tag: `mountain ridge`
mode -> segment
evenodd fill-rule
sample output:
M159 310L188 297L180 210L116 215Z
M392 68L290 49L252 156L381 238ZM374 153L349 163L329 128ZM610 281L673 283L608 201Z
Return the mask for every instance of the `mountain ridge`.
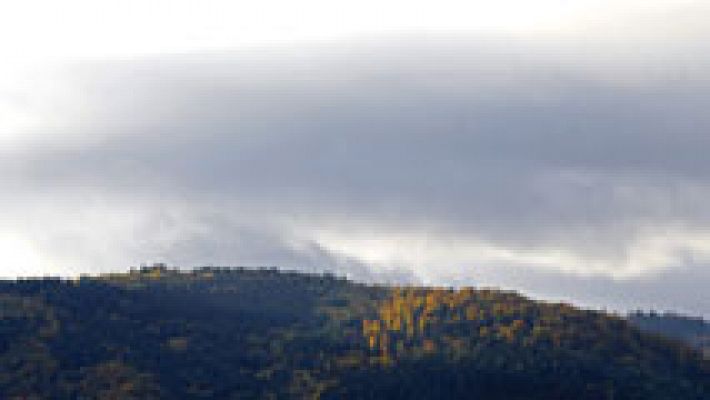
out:
M306 274L273 268L261 269L207 267L183 272L159 265L120 273L68 280L44 278L0 282L0 394L4 398L323 398L452 398L567 399L645 398L708 399L710 365L698 351L675 340L647 334L622 317L576 308L567 304L536 302L513 292L488 289L372 286L353 282L331 274Z

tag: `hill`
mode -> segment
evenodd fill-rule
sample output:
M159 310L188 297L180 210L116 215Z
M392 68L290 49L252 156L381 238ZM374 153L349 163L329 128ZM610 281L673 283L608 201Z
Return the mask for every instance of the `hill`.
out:
M705 354L706 358L710 358L710 323L700 318L695 318L672 313L664 313L660 314L655 312L646 313L639 311L629 314L628 319L635 325L645 331L662 335L683 341L696 348Z
M708 399L710 366L697 351L678 342L642 332L623 318L561 304L538 303L514 293L494 290L367 286L329 275L314 275L268 270L206 268L183 272L158 267L76 280L40 279L0 282L0 399L248 398L398 399Z

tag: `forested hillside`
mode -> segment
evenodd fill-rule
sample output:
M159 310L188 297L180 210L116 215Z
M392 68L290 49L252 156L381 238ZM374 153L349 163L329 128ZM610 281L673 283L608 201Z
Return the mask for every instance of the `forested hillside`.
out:
M699 352L683 344L639 331L624 319L566 305L535 302L514 293L493 290L366 286L328 275L312 275L266 269L259 270L206 268L183 273L156 266L119 274L73 280L45 279L0 282L0 399L302 398L315 399L369 398L418 399L708 399L710 395L710 365Z
M642 330L663 335L683 341L701 350L706 356L706 358L710 358L710 323L700 318L694 318L671 313L664 313L660 314L655 312L646 313L638 311L627 316L631 322Z

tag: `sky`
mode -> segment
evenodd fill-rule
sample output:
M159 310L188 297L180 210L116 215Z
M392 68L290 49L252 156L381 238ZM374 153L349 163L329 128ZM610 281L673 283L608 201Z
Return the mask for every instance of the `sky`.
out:
M388 1L137 1L30 0L0 5L0 277L95 274L158 261L185 267L205 265L275 266L308 271L331 271L360 281L455 286L473 285L518 290L533 297L622 312L637 308L676 311L710 318L710 206L710 133L710 26L710 4L692 0Z

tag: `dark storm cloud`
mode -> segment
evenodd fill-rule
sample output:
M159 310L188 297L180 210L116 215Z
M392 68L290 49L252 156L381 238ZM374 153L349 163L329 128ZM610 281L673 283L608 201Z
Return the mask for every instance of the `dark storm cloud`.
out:
M358 230L380 240L382 253L411 244L411 235L426 236L423 252L452 247L450 237L458 237L463 248L481 248L493 255L479 259L474 250L439 260L437 266L409 265L410 259L382 256L393 268L382 274L447 275L450 280L475 278L476 271L451 267L463 263L490 265L504 283L518 271L547 276L536 284L514 284L554 295L555 282L586 281L592 297L605 279L640 276L686 266L687 259L710 256L710 211L704 201L709 193L710 159L705 155L710 146L709 85L700 72L677 78L678 61L659 60L648 73L639 68L631 80L628 72L644 62L643 57L612 61L562 46L553 48L500 42L431 41L426 43L350 44L301 51L285 50L222 55L206 54L77 66L69 72L87 117L63 129L87 140L63 144L61 132L32 149L1 160L12 204L41 192L79 208L77 218L87 218L81 208L82 196L92 199L98 216L122 209L136 221L116 224L116 234L125 244L119 255L97 259L100 264L130 260L129 253L187 263L277 264L297 267L316 264L346 271L359 278L373 280L378 268L347 243L349 231ZM701 276L705 265L696 261L690 269ZM52 249L52 234L47 234L42 246ZM693 284L677 278L679 291ZM687 305L690 299L678 296L675 305ZM53 216L61 232L62 211ZM543 272L525 270L526 261ZM654 285L637 284L647 294Z

